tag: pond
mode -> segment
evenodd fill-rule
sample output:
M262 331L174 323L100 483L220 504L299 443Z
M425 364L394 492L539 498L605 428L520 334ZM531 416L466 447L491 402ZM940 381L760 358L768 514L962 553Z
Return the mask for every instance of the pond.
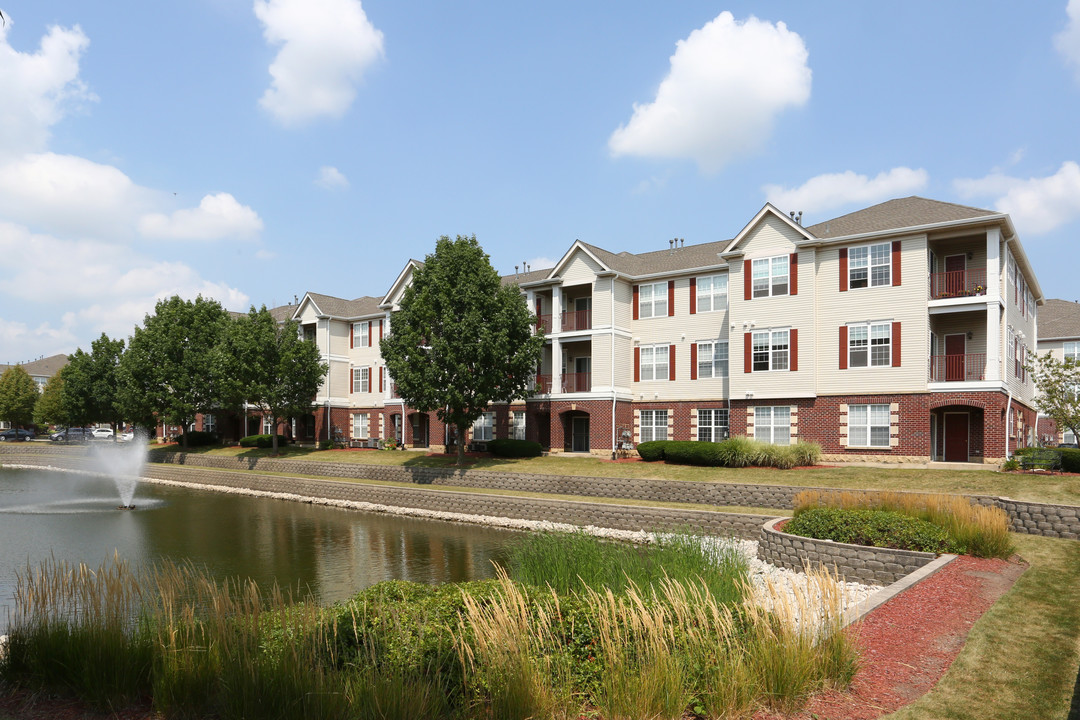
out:
M6 626L18 573L51 557L96 567L116 554L138 568L161 560L192 561L217 577L251 578L267 590L275 580L280 586L309 591L323 604L344 600L365 587L391 578L436 584L493 577L493 562L504 562L506 545L520 534L512 530L348 510L285 501L143 483L136 489L134 510L119 510L117 490L111 480L80 473L0 469L0 634Z

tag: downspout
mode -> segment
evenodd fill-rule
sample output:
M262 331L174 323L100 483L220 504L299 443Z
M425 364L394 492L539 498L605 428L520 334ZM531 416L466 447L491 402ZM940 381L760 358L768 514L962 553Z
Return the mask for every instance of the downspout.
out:
M328 369L326 380L326 418L327 440L332 442L331 423L331 380L332 374L330 352L330 321L329 316L326 319L326 353Z
M1006 412L1006 416L1004 425L1005 453L1005 459L1008 460L1010 456L1008 447L1009 443L1009 432L1008 427L1011 416L1011 406L1013 398L1011 390L1007 382L1006 384L1008 395L1008 400Z
M617 436L616 423L616 410L617 394L615 384L615 362L614 358L615 350L615 343L614 306L615 302L614 293L614 274L610 278L610 291L609 295L610 317L610 362L611 370L610 379L612 390L611 424L612 442L612 460L616 459L617 455L616 436Z

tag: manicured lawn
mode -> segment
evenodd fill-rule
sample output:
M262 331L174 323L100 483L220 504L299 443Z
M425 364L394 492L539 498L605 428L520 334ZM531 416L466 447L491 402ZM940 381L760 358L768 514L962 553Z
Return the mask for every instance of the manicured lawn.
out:
M961 653L941 682L930 692L911 705L887 717L891 720L921 720L928 718L980 720L984 718L1067 720L1080 662L1080 542L1019 535L1015 537L1018 553L1032 565L1009 591L975 624Z
M1080 476L1034 473L1002 473L991 470L961 471L884 467L846 467L824 466L811 469L778 470L771 468L707 468L639 462L613 462L597 458L563 457L557 456L521 459L485 457L469 458L468 468L563 475L640 478L824 487L999 495L1028 501L1080 505ZM283 449L281 458L426 467L453 467L455 458L443 455L431 456L409 451L343 450L322 451L290 447ZM270 449L227 448L197 449L193 452L218 456L270 457Z

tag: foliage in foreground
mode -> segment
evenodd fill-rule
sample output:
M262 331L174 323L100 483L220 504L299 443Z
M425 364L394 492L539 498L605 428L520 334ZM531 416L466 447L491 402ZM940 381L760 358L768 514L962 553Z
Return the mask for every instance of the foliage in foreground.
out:
M979 505L964 497L955 495L896 492L862 492L809 490L798 493L794 498L795 518L814 508L832 508L848 510L869 510L894 512L930 523L940 528L947 534L950 552L985 557L1008 558L1015 550L1009 535L1010 522L1007 514L999 508ZM784 530L794 533L790 522ZM835 537L830 538L837 541L848 542Z
M662 579L653 586L564 594L519 583L502 574L497 580L435 587L402 582L380 583L343 604L324 609L309 602L295 603L275 589L265 598L251 582L217 582L190 567L171 566L136 574L120 561L95 571L54 561L20 577L7 657L0 664L0 679L28 688L74 693L104 709L146 695L169 717L274 718L575 718L597 709L605 719L651 717L680 718L689 708L710 719L748 714L759 707L793 710L817 689L846 686L855 671L855 656L842 631L837 581L827 574L813 575L809 591L792 602L779 594L756 595L753 602L724 602L701 583Z
M811 508L801 512L784 526L784 532L800 536L866 546L936 553L953 552L953 547L945 530L929 522L896 512L883 510L854 510L834 508Z
M1080 449L1074 448L1052 448L1053 452L1061 453L1061 469L1063 472L1076 473L1080 473ZM1014 453L1013 460L1008 461L1016 464L1009 469L1015 470L1020 469L1020 464L1014 460L1016 459L1043 449L1034 447L1018 448Z
M661 440L641 443L636 447L640 457L646 461L664 461L673 464L719 467L738 467L761 466L785 469L815 465L820 461L821 449L816 443L802 442L787 446L775 445L740 436L735 436L719 442Z
M239 442L240 446L246 448L272 448L274 445L275 438L269 434L261 434L243 437ZM276 439L278 445L282 446L289 440L286 436L278 434Z

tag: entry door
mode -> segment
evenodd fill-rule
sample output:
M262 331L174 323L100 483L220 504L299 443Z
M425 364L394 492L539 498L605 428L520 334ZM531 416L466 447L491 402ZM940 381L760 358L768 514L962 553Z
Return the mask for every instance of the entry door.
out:
M969 458L969 413L945 413L944 450L944 461L949 462L967 462Z
M581 392L588 392L591 388L591 357L579 357L574 359L575 370L574 387L572 391Z
M417 413L412 416L413 447L422 448L428 447L428 416L425 414Z
M946 276L945 289L947 296L956 296L962 293L965 285L966 255L950 255L945 258L945 268Z
M945 341L946 381L965 381L966 335L961 333L945 335Z
M589 452L589 418L577 416L572 418L572 452Z

